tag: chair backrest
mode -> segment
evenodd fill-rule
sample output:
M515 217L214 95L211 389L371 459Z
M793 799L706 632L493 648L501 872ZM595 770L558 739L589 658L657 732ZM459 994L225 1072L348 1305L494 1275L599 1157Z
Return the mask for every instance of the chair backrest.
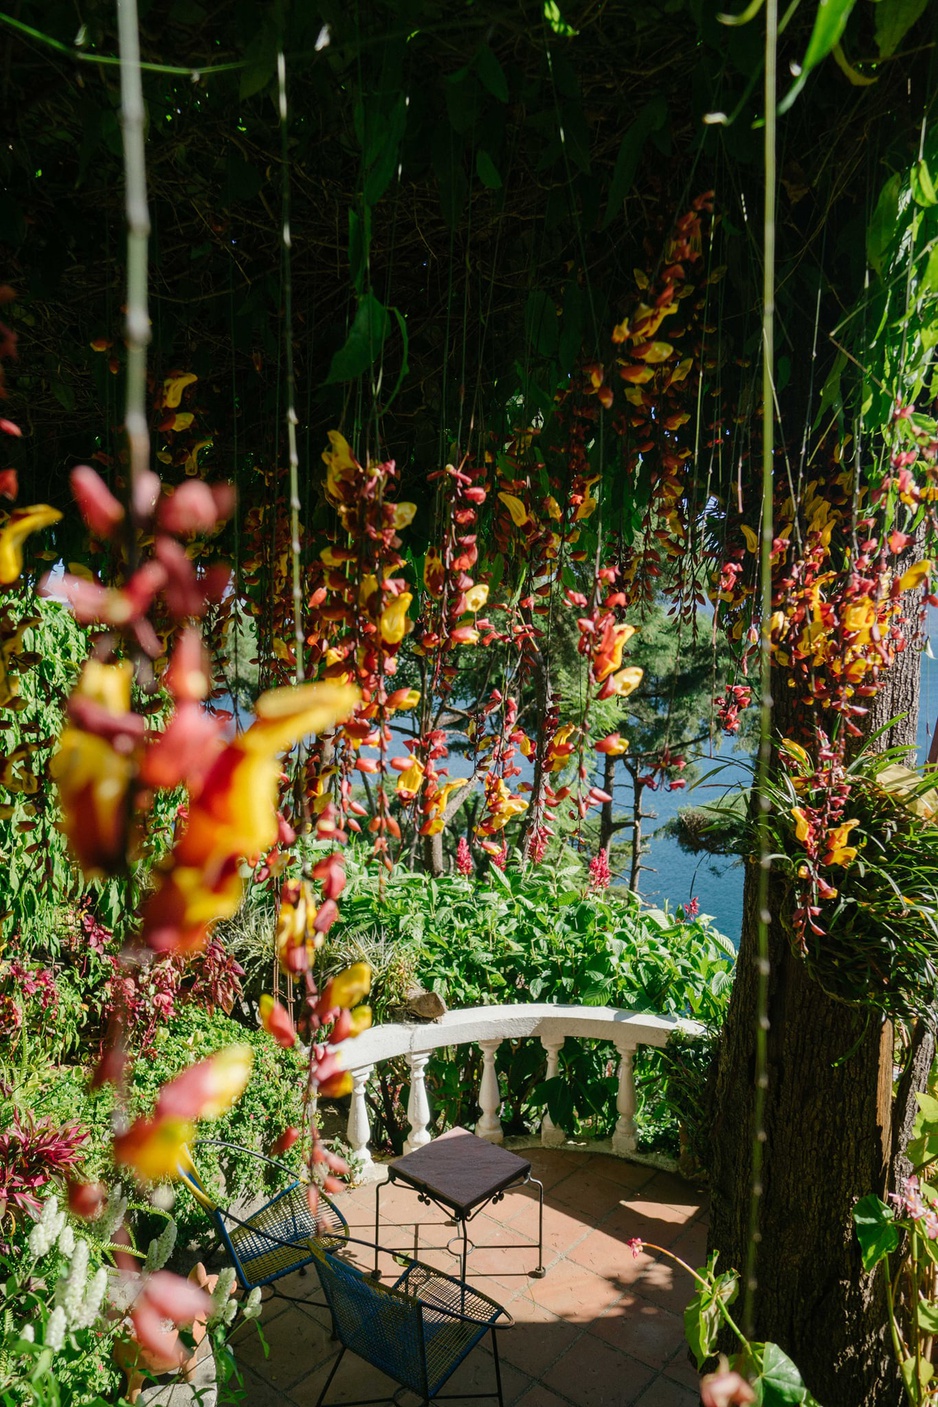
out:
M423 1329L423 1306L419 1300L379 1284L317 1242L309 1242L333 1320L335 1333L343 1346L425 1399L428 1395L425 1335Z

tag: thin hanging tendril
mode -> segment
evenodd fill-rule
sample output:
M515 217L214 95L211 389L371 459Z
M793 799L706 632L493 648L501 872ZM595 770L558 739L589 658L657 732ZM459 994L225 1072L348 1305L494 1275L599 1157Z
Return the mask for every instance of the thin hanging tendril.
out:
M290 170L288 144L288 117L285 56L280 49L277 61L282 153L282 218L284 313L284 339L286 382L286 419L288 443L292 577L292 591L296 656L294 676L297 685L305 680L301 568L301 554L299 520L300 506L298 474L297 421L295 406L295 381L292 330L292 288L290 210Z
M125 169L125 210L128 229L127 246L127 285L125 329L127 356L125 425L130 455L130 490L132 506L137 498L136 488L149 468L149 438L146 409L147 348L151 337L147 290L147 264L150 223L147 199L144 136L145 115L141 75L136 0L117 0L117 9L120 57L121 115ZM132 526L128 538L131 569L137 552ZM128 517L131 523L136 514L132 511Z
M757 893L756 1032L751 1201L744 1290L743 1325L746 1337L753 1338L763 1168L766 1136L764 1121L767 1083L768 1003L770 969L769 948L769 884L771 861L768 823L772 717L771 664L772 546L773 540L774 358L776 134L777 73L776 64L778 25L777 0L766 0L764 161L765 169L763 325L762 444L762 516L760 582L761 629L760 640L761 697L760 706L760 740L757 776L759 863Z

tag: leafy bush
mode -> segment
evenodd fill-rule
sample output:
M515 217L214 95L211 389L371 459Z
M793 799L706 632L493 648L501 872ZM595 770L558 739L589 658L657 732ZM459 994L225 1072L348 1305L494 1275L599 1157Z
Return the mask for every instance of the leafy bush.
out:
M294 1052L282 1050L264 1031L246 1028L218 1011L211 1015L196 1005L184 1006L157 1035L152 1058L135 1062L129 1101L130 1115L151 1111L160 1087L191 1063L235 1042L247 1042L254 1050L254 1070L243 1096L226 1115L200 1128L199 1133L265 1153L284 1128L301 1124L303 1079L302 1059ZM23 1094L23 1104L35 1112L52 1116L52 1123L76 1122L89 1131L85 1169L86 1176L99 1176L107 1170L113 1097L109 1089L90 1091L85 1073L73 1066L48 1072L39 1091L35 1080ZM262 1165L251 1157L205 1147L197 1154L200 1172L216 1194L234 1200L263 1190ZM206 1241L207 1229L205 1214L187 1194L179 1193L174 1211L182 1244ZM289 1152L280 1160L290 1163Z
M481 879L452 874L437 879L400 871L381 878L358 863L351 850L341 920L332 931L322 957L330 970L364 956L374 967L373 1003L379 1018L387 1018L402 1001L409 982L417 979L455 1008L499 1003L538 1002L603 1005L698 1019L714 1032L722 1022L729 996L735 952L729 940L715 930L709 920L646 908L628 891L590 889L582 864L569 854L552 867L492 868ZM560 1076L546 1083L544 1053L538 1042L504 1042L498 1056L507 1120L514 1133L533 1126L546 1106L556 1125L605 1137L614 1123L615 1051L608 1043L569 1040L561 1056ZM635 1064L640 1102L637 1123L645 1140L678 1153L677 1107L690 1111L706 1077L706 1054L676 1064L654 1051L642 1051ZM434 1055L427 1072L438 1127L475 1120L481 1061L477 1051L467 1047ZM370 1098L376 1126L393 1148L400 1148L404 1131L402 1101L406 1104L406 1070L386 1065Z

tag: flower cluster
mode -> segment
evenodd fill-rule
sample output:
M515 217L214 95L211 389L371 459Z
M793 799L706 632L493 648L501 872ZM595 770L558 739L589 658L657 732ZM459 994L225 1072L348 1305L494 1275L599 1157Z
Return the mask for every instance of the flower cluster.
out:
M608 860L608 852L602 848L589 863L589 886L591 890L600 892L608 888L612 877Z

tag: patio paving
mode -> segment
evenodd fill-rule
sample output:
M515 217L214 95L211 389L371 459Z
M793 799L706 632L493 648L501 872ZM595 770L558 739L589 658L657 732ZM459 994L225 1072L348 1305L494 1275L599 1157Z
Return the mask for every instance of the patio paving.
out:
M499 1333L505 1407L672 1407L698 1407L697 1379L683 1339L682 1311L693 1292L689 1278L665 1258L634 1257L625 1241L637 1236L670 1248L695 1267L705 1260L706 1212L703 1192L677 1177L606 1155L538 1148L524 1151L545 1186L543 1280L529 1277L536 1264L537 1200L532 1189L514 1190L471 1223L472 1240L497 1246L469 1254L468 1280L511 1312L516 1326ZM266 1357L254 1325L243 1325L234 1336L235 1355L243 1376L246 1407L314 1407L336 1352L326 1309L271 1298L260 1319L270 1353ZM397 1185L383 1190L381 1244L413 1250L414 1220L420 1217L420 1258L449 1273L458 1273L458 1260L446 1250L426 1250L447 1241L456 1231L435 1208L420 1205L414 1191ZM396 1387L388 1378L348 1354L330 1388L329 1402L391 1396ZM443 1391L470 1394L495 1389L490 1340L469 1356ZM353 1237L374 1240L374 1184L338 1197ZM285 1294L322 1299L314 1271L279 1282ZM364 1265L368 1254L359 1247L355 1257ZM518 1242L532 1249L500 1249ZM395 1269L388 1256L383 1269Z

